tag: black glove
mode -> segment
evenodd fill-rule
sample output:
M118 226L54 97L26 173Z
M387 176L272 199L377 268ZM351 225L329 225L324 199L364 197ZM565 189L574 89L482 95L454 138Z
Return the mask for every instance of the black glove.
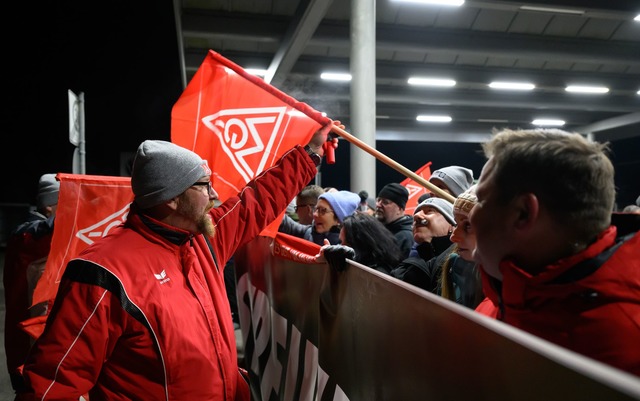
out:
M322 248L324 257L329 265L334 269L340 272L344 271L347 264L345 259L354 259L356 255L355 250L350 247L342 245L329 245Z

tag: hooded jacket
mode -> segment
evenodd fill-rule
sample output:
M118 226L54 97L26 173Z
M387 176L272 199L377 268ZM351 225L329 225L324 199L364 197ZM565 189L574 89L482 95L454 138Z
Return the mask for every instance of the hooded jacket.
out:
M36 343L24 367L24 375L39 400L76 399L87 392L92 400L249 400L249 386L238 369L235 337L229 302L225 291L223 267L237 249L252 239L285 208L289 202L316 174L316 166L301 146L287 153L278 163L247 184L238 196L231 198L210 212L217 234L212 238L192 234L161 223L133 209L124 225L86 249L68 264L43 333Z
M640 238L638 227L640 216L629 216L625 225L611 226L600 234L595 242L583 251L547 267L534 277L510 261L503 261L500 266L503 277L502 283L481 271L484 291L497 310L487 307L486 301L476 310L490 316L497 316L500 320L566 348L639 376L640 371ZM635 228L629 230L628 219L636 219Z

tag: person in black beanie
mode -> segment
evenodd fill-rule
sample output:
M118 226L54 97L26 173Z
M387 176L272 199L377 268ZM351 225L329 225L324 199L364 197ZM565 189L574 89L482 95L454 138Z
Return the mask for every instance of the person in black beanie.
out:
M376 218L384 224L394 235L396 242L401 249L404 258L408 257L413 243L413 237L412 226L413 220L412 216L405 214L405 209L409 194L408 190L403 186L397 183L391 183L384 186L379 192L376 201Z

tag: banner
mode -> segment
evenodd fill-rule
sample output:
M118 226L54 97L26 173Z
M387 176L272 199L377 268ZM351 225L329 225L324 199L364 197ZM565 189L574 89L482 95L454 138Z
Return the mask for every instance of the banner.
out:
M411 178L408 177L399 184L406 187L409 192L409 197L405 209L405 214L413 215L419 197L426 193L431 193L425 187L419 184ZM431 175L430 166L433 162L429 161L419 169L415 173L421 177L428 181Z
M237 194L246 183L271 166L286 152L297 144L306 145L315 131L332 121L321 113L287 95L266 83L261 78L247 73L239 66L211 50L172 109L171 136L172 142L194 151L207 161L212 171L212 183L222 202ZM274 237L285 211L282 215L264 231L264 235Z
M640 400L640 378L557 346L506 324L362 265L350 261L345 272L336 272L324 264L302 263L277 255L272 238L258 237L235 253L238 307L244 352L243 366L250 372L252 392L254 401L356 401L387 400L391 401L454 400L496 401L527 400L587 401Z
M129 177L115 177L58 173L57 177L60 182L59 200L55 219L53 236L50 253L42 276L37 283L33 296L33 305L54 300L60 280L68 262L96 240L108 234L111 229L121 224L126 220L133 197Z

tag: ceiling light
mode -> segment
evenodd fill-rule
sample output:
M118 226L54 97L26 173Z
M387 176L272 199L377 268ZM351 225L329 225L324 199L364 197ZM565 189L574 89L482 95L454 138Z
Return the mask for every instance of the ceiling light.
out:
M489 87L495 89L518 90L532 90L536 87L534 84L522 82L503 82L495 81L491 83L490 82Z
M601 94L609 92L609 88L605 87L587 86L574 85L570 85L565 88L566 92L579 93L584 93Z
M520 6L520 10L533 11L547 12L554 13L560 13L571 14L582 15L585 11L581 10L567 9L548 7L530 6Z
M409 3L413 3L429 5L433 5L454 6L460 6L464 4L465 0L398 0L400 1Z
M536 119L532 121L533 126L534 125L543 126L563 126L565 123L565 121L556 119Z
M439 115L418 115L416 118L417 121L424 122L438 122L442 123L451 122L452 120L453 119L449 116Z
M414 77L410 77L407 82L411 85L426 86L447 87L451 87L456 85L456 81L450 79L428 78Z
M640 14L638 15L634 18L634 21L640 21Z
M640 90L639 91L638 89L637 94L640 95Z
M340 73L326 72L321 74L320 78L324 80L337 81L350 81L352 78L351 74L347 73Z
M247 73L261 77L263 77L266 75L267 71L268 70L263 69L253 68L246 68L244 69Z

